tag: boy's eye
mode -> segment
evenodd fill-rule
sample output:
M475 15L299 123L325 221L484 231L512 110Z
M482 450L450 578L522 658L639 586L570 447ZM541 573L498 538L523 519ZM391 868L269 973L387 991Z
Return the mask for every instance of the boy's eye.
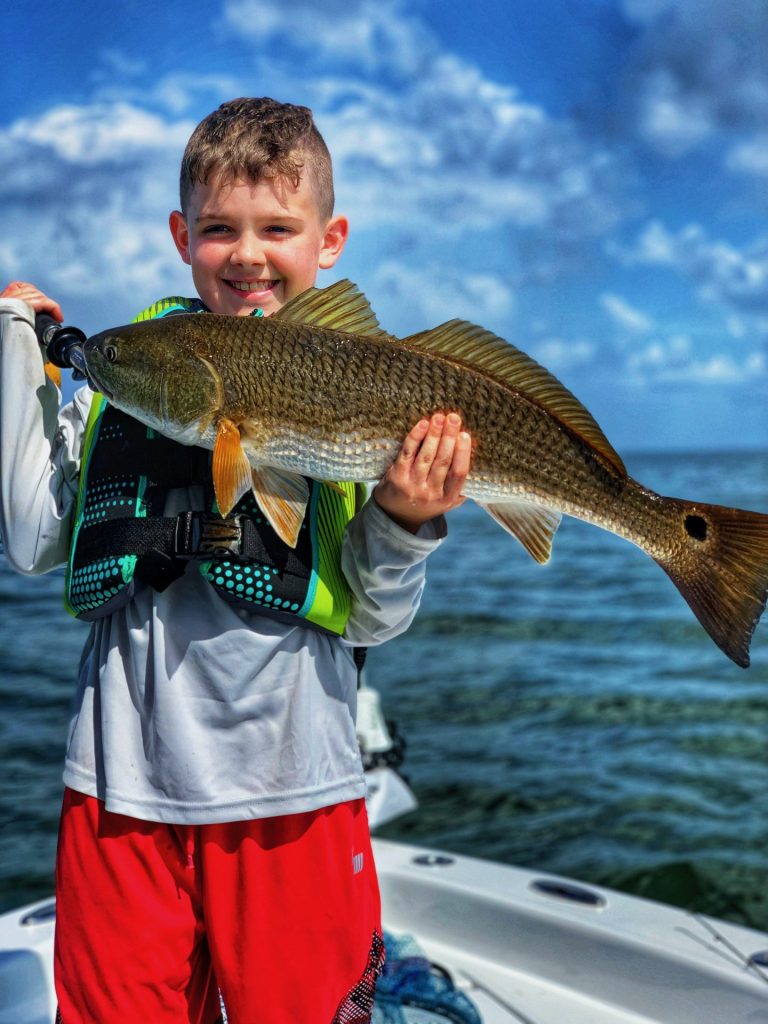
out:
M228 231L229 229L226 225L222 224L213 224L206 226L203 230L203 234L210 234L223 233Z
M283 234L286 235L291 233L291 229L285 226L277 225L272 225L267 228L267 232L271 234L275 234L279 235Z

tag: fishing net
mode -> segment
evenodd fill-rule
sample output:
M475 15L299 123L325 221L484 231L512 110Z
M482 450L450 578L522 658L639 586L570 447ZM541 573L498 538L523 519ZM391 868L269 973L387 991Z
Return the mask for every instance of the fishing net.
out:
M470 1024L482 1024L482 1020L475 1006L465 994L457 990L446 972L429 961L413 937L408 935L398 936L385 932L386 960L377 984L372 1024Z

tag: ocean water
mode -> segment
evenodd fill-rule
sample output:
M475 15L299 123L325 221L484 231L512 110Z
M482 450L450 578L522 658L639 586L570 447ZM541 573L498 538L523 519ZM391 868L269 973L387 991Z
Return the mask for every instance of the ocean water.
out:
M751 669L738 669L713 645L663 572L648 557L624 541L574 520L563 520L549 566L539 567L481 510L469 503L450 516L448 541L430 559L427 589L418 618L406 635L370 653L365 673L408 743L404 771L421 803L417 811L381 829L382 835L576 877L768 930L768 626L761 622L753 639ZM0 557L0 911L51 893L63 750L78 658L87 627L63 613L61 573L34 579L18 577ZM768 461L759 453L629 456L631 474L660 493L768 511Z

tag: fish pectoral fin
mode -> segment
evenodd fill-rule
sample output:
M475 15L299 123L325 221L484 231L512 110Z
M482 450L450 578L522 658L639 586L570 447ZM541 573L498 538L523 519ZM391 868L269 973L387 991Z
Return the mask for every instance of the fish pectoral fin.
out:
M550 558L553 538L562 518L560 513L550 508L523 501L512 501L499 504L478 504L508 532L514 536L540 565L546 563Z
M301 526L305 516L310 493L309 486L305 478L273 467L260 467L252 470L252 490L259 507L275 531L285 544L292 548L296 547Z
M221 516L226 517L242 496L251 487L251 468L241 444L240 430L235 423L223 417L218 424L212 464L214 491Z

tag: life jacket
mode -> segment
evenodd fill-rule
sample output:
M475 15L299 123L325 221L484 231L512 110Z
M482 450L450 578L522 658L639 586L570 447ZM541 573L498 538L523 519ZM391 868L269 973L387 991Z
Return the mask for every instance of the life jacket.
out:
M172 441L115 408L99 393L93 395L84 439L79 488L66 577L65 607L76 617L90 621L107 615L131 601L137 580L162 591L185 572L190 559L196 560L200 572L224 599L277 617L298 616L312 625L340 636L350 614L351 594L341 570L341 546L346 526L365 498L365 486L353 483L326 484L309 479L310 495L296 547L290 548L281 540L261 512L252 493L245 494L226 519L218 513L212 487L211 452ZM170 489L201 485L205 495L205 510L186 510L171 518L163 514ZM207 312L200 301L172 296L153 304L137 316L134 322L179 314Z

